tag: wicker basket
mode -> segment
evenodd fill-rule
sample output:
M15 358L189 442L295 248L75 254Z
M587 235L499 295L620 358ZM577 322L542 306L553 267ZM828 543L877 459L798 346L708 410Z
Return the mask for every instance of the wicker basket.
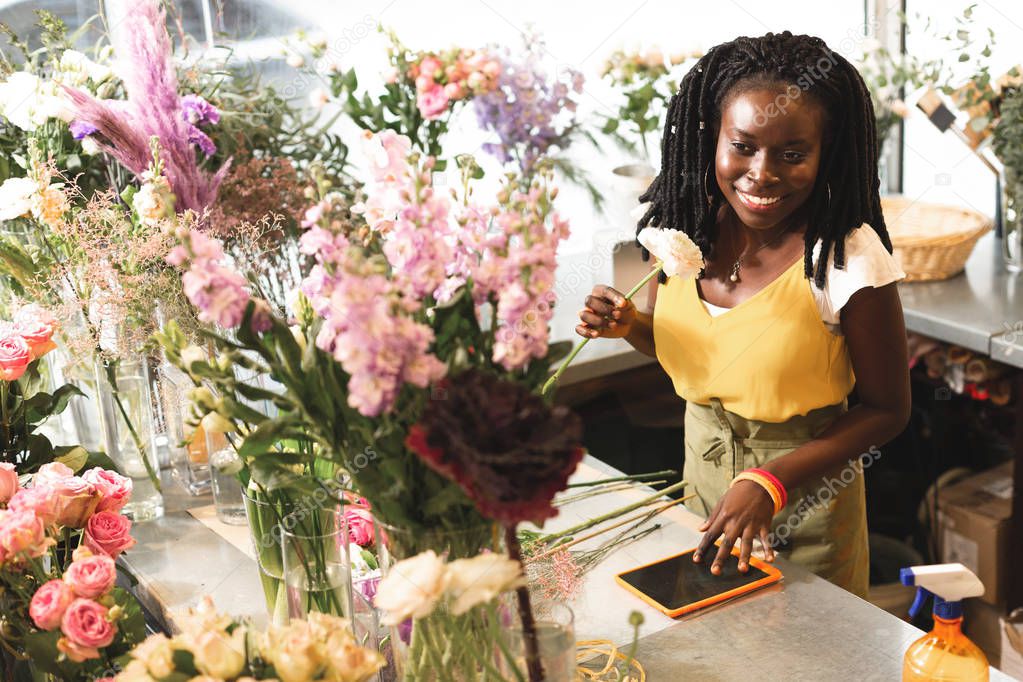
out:
M978 239L991 228L991 220L978 212L958 207L931 204L909 200L900 196L886 196L881 199L882 209L894 250L894 255L907 276L905 281L925 281L947 279L962 271Z

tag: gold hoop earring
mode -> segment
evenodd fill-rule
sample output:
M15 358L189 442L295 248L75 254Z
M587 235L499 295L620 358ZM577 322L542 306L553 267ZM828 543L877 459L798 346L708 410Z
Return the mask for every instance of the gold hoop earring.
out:
M705 193L707 200L708 207L713 206L714 198L710 190L711 186L710 177L710 172L711 166L714 162L710 162L707 167L704 174L705 186Z

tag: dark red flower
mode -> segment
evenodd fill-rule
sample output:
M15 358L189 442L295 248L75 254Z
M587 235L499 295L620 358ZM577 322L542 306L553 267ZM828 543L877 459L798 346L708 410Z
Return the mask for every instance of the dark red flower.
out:
M458 483L475 503L482 514L506 526L528 521L539 524L558 513L551 503L556 493L566 488L568 480L583 456L581 419L564 406L552 407L520 385L480 370L471 369L453 378L446 379L434 393L442 398L432 400L427 406L419 422L411 428L406 439L406 445L436 471Z

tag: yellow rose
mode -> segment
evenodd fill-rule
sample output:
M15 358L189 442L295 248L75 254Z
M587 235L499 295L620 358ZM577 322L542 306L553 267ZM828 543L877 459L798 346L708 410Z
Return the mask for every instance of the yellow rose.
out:
M243 628L236 628L233 633L229 634L225 631L207 631L194 638L191 649L195 658L196 669L205 674L221 678L231 678L237 676L244 668L246 660L245 632Z
M135 660L142 662L150 675L156 678L163 678L174 672L172 641L162 634L155 634L148 637L133 650L132 655Z

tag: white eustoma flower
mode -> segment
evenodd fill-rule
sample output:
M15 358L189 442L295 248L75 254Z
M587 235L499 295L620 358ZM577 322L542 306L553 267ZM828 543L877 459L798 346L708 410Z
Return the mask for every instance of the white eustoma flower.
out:
M396 563L385 578L380 582L374 601L376 607L384 612L381 622L386 625L396 625L410 618L422 618L430 614L447 589L451 577L443 559L431 549L415 556Z
M24 130L31 132L51 118L59 118L68 122L72 116L69 105L58 91L56 84L50 81L43 81L33 74L22 71L11 73L7 81L0 83L0 113L14 125Z
M485 553L469 559L461 559L451 562L447 568L452 578L448 590L454 598L451 610L454 615L461 615L476 606L490 601L503 592L522 586L526 582L520 563L502 554L492 553Z
M90 59L84 53L74 50L65 50L61 57L59 64L59 71L71 77L61 81L71 85L81 85L88 79L97 85L114 76L111 68Z
M33 197L38 190L38 185L33 179L25 177L16 177L6 179L0 187L0 221L10 220L27 215L31 212Z
M684 277L695 276L704 266L703 256L698 246L683 232L678 230L663 228L646 227L638 234L638 241L659 261L663 264L662 269L666 276L671 277L680 276Z

